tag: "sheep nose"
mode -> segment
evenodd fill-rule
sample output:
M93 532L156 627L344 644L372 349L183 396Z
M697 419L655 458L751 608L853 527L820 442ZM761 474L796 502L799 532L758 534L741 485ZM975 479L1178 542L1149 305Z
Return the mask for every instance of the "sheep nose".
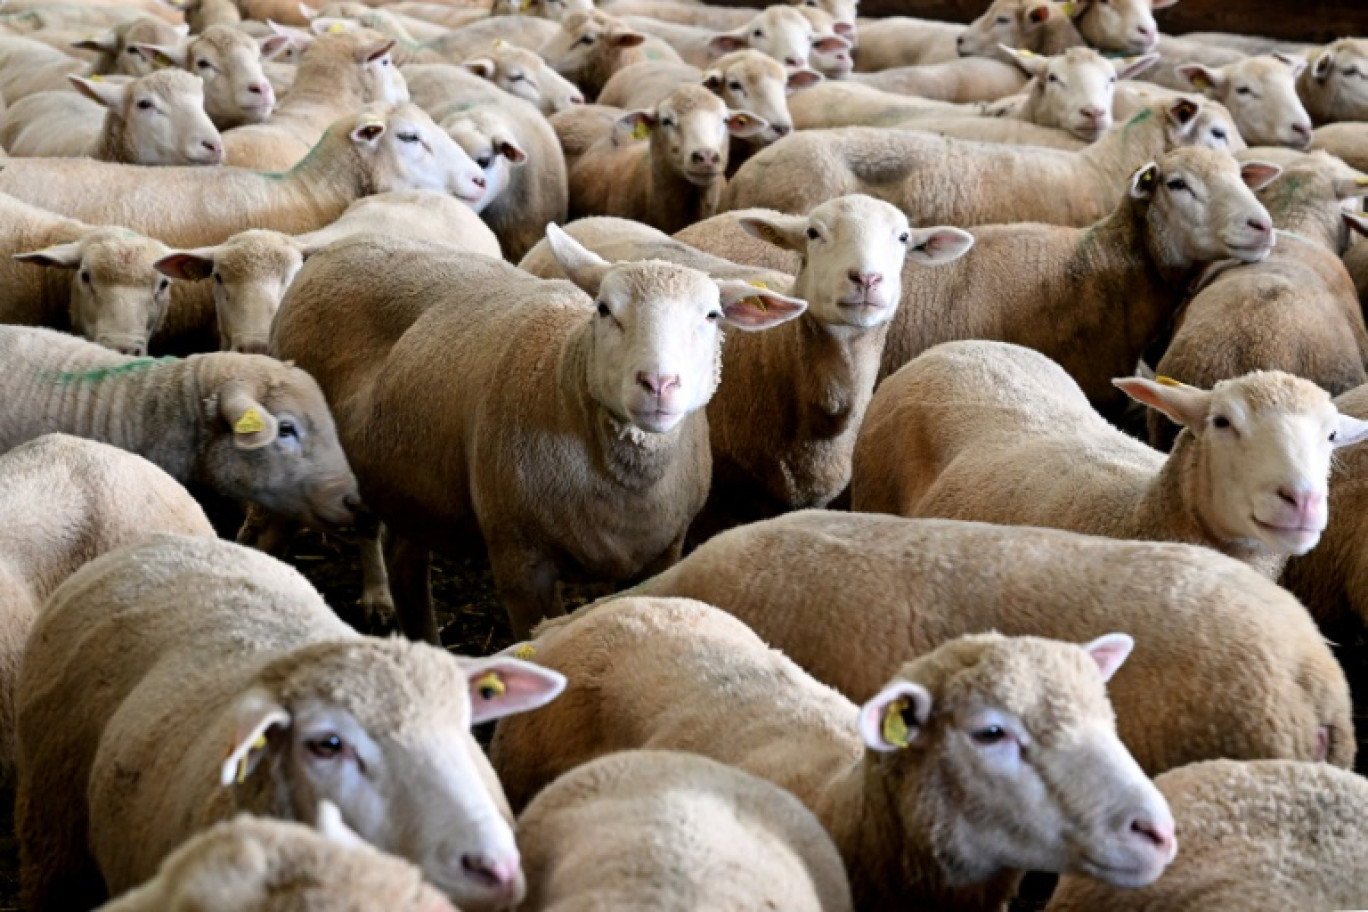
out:
M1278 489L1277 493L1280 499L1295 510L1299 517L1306 518L1311 518L1317 515L1325 499L1325 494L1313 488L1295 488L1283 486Z
M1154 38L1156 33L1156 26L1142 24L1136 28L1140 37L1148 40Z
M571 105L582 105L586 103L583 95L577 93L570 96L569 101Z
M122 342L113 344L112 348L120 354L137 357L143 357L146 353L146 343L140 342Z
M636 378L639 385L654 397L662 397L680 388L680 379L678 375L670 375L666 376L644 372L639 372Z
M249 93L266 95L272 91L269 83L262 82L258 82L247 85L247 90Z
M473 184L482 189L486 188L487 182L483 176L477 176L470 178Z
M495 859L478 855L463 855L461 861L462 869L466 874L488 886L507 891L515 882L520 868L517 859Z
M1107 116L1107 112L1103 109L1099 107L1093 107L1091 106L1080 109L1080 114L1087 119L1096 122L1100 122Z
M871 273L861 272L854 269L848 270L848 277L854 284L863 289L868 290L875 288L883 282L883 275L879 273Z
M1129 830L1133 833L1150 842L1158 849L1166 851L1174 844L1174 824L1170 821L1155 821L1142 818L1137 818L1132 821Z
M774 124L772 126L777 136L782 138L792 132L792 125Z
M715 150L696 150L691 153L691 163L698 165L715 165L720 164L720 153Z
M1312 136L1312 128L1310 123L1294 123L1292 126L1292 131L1305 141L1309 141Z
M1266 234L1272 232L1272 227L1269 221L1263 218L1257 217L1247 218L1246 224L1249 228L1260 234Z
M835 22L834 27L837 34L846 37L852 37L855 32L854 24L847 22Z
M805 63L805 61L799 58L792 56L786 56L784 62L787 66L797 68L802 67Z
M208 152L214 161L220 161L223 156L223 149L220 142L207 140L201 142L202 148Z

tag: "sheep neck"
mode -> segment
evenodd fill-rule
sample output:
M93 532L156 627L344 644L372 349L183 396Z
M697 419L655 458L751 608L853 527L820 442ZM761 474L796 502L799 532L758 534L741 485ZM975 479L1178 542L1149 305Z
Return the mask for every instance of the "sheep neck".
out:
M1141 110L1123 125L1108 131L1101 139L1075 154L1080 162L1097 172L1099 178L1108 187L1125 185L1135 168L1162 155L1170 146L1167 136L1167 116L1160 108L1148 107Z
M1304 184L1296 175L1289 175L1275 182L1260 196L1278 230L1302 237L1338 255L1342 253L1349 240L1348 228L1343 223L1339 201L1328 203L1314 193L1298 192Z
M296 79L289 92L272 115L269 126L277 129L304 128L310 136L299 135L306 143L311 141L311 136L321 132L340 116L364 106L368 101L358 89L354 65L351 61L334 58L301 61Z
M128 134L126 121L112 109L106 109L99 134L89 148L88 155L95 160L127 164L140 164Z
M650 178L647 202L647 211L654 226L669 235L716 214L725 180L721 175L705 187L692 184L676 171L669 162L665 149L652 140L647 154Z
M358 198L380 192L344 130L334 127L326 131L306 156L289 171L274 175L268 175L268 179L278 179L287 189L289 199L283 201L282 209L291 208L309 213L308 221L314 230L332 223Z

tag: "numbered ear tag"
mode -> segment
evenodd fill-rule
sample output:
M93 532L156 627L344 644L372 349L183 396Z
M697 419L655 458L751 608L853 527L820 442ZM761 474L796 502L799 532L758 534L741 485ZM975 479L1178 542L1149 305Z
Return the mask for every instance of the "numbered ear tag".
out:
M902 697L889 703L886 709L882 723L881 734L886 742L900 748L906 748L909 742L908 737L908 729L902 714L908 705L908 701Z
M234 433L243 435L257 433L266 430L266 425L258 411L254 408L249 408L238 420L233 427Z
M491 671L475 681L475 686L481 697L487 700L491 700L503 695L507 692L507 687L498 673Z

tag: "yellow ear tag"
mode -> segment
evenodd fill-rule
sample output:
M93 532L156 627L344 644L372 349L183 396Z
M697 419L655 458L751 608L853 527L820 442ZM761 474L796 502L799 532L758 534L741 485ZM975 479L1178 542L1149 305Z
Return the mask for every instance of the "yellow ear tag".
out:
M632 140L643 140L649 137L650 131L650 126L644 122L638 122L634 127L632 134Z
M1020 58L1031 59L1037 56L1035 53L1025 49L1019 49L1015 52Z
M1071 17L1074 16L1077 10L1077 4L1074 2L1066 2L1061 4L1063 13L1067 16Z
M767 306L763 298L757 297L746 299L763 312L767 311ZM762 290L768 290L768 286L765 283L757 281L749 281L748 284Z
M234 434L252 434L266 430L266 425L262 418L255 408L249 408L238 420L233 426Z
M530 661L535 657L536 649L534 645L530 643L524 643L517 648L512 655L516 658L525 661Z
M885 711L881 731L882 736L886 742L900 748L906 748L908 744L908 729L902 714L909 704L905 698L899 698L889 703Z
M327 33L332 34L341 34L346 31L346 27L344 23L340 22L336 22L329 25L327 29Z
M1356 179L1356 184L1359 186L1368 186L1368 177L1361 177Z
M491 700L506 693L507 687L497 672L490 672L475 681L475 685L482 698Z
M101 83L105 82L104 76L96 74L89 77L90 81L97 83Z
M241 784L246 780L248 773L251 754L256 751L264 750L268 744L267 736L263 733L253 742L249 751L245 752L239 760L236 777L236 783Z
M493 48L498 49L503 48L508 46L508 43L503 39L497 39L494 43Z
M521 12L525 12L531 8L533 0L521 0L520 6L519 8Z
M760 233L766 241L776 246L785 246L785 241L778 231L769 225L761 224L759 228Z

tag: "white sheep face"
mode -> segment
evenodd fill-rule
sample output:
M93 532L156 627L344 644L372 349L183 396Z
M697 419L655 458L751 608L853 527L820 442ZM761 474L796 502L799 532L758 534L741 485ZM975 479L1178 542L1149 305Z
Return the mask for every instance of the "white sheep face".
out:
M1075 4L1075 23L1089 45L1103 51L1127 54L1146 54L1157 46L1159 36L1158 27L1153 15L1153 10L1171 5L1177 0L1078 0Z
M205 110L214 121L224 127L265 122L274 110L276 102L274 91L263 70L261 49L253 39L238 30L222 26L213 26L189 44L185 67L203 79L205 84ZM277 37L277 42L289 40Z
M1180 96L1178 100L1171 103L1167 109L1167 127L1169 143L1172 147L1189 146L1201 146L1234 154L1248 148L1228 110L1218 102L1192 97ZM1135 118L1150 116L1143 109Z
M1049 0L995 0L978 19L970 23L957 39L957 51L961 57L978 56L1000 56L1000 46L1018 48L1030 46L1053 16L1064 15L1057 10L1060 5Z
M808 63L814 41L812 24L801 12L789 6L771 6L755 17L746 25L731 32L721 33L710 40L708 46L711 53L717 56L748 48L759 51L789 67L805 67ZM825 39L832 48L838 43L848 52L849 42L834 38Z
M1310 143L1312 126L1310 117L1297 93L1296 79L1307 65L1304 60L1283 55L1266 55L1247 58L1223 67L1211 68L1195 64L1179 67L1179 74L1197 90L1221 102L1231 113L1244 139L1255 146L1286 146L1304 150Z
M479 205L485 196L487 184L483 171L451 137L437 126L425 112L411 104L403 104L386 111L382 108L361 116L349 136L366 166L375 193L412 189L427 189L450 193L473 207Z
M1043 57L1005 48L1006 52L1014 54L1019 65L1035 78L1030 91L1036 104L1036 123L1062 129L1087 142L1097 141L1113 124L1112 111L1117 79L1126 78L1146 69L1159 58L1151 55L1128 60L1109 60L1090 48L1073 48L1059 56Z
M747 50L721 58L704 74L704 85L720 97L728 109L749 111L768 123L768 128L750 139L758 145L770 145L793 130L792 119L786 102L790 84L811 84L820 81L819 75L806 70L796 71L792 76L776 61L755 51Z
M629 112L618 121L619 129L637 135L644 131L649 132L652 160L667 163L669 168L695 186L710 187L722 178L727 166L731 135L746 137L762 134L770 125L750 111L729 112L724 102L700 85L685 85L676 89L653 109Z
M170 280L155 270L154 263L170 251L161 243L118 228L103 228L91 232L81 240L15 256L15 260L51 268L72 270L70 289L70 313L73 329L98 344L127 355L141 356L146 354L150 337L164 320L170 297Z
M503 90L536 106L546 116L586 101L581 92L568 80L557 73L536 53L505 44L494 48L485 55L465 61L464 67L482 78L489 80Z
M358 50L358 62L362 68L363 99L368 102L401 103L409 101L410 97L405 79L399 69L394 65L391 50L395 42L391 39Z
M854 70L854 62L851 53L852 44L849 39L839 34L832 16L824 10L799 5L798 10L809 22L812 30L808 61L812 68L825 77L837 79L846 77Z
M1368 423L1338 413L1327 393L1309 381L1279 372L1258 372L1218 383L1211 391L1132 378L1116 383L1136 400L1157 409L1187 428L1200 452L1202 488L1198 493L1200 520L1218 536L1260 544L1279 554L1301 556L1316 546L1328 520L1328 482L1333 450L1368 438Z
M442 127L484 173L486 188L483 198L471 208L478 212L482 211L496 199L510 184L512 168L521 167L528 157L514 137L512 131L495 111L485 110L455 115L442 123Z
M851 42L853 48L858 42L857 22L858 0L793 0L794 5L800 5L805 8L822 10L832 17L835 33Z
M596 60L644 43L646 37L630 29L624 24L596 10L567 16L561 23L561 30L538 51L557 72L569 79L576 80L593 66Z
M204 111L203 82L189 74L176 70L164 70L125 84L89 81L75 77L68 77L78 92L109 109L128 145L137 164L162 166L219 164L224 156L221 136Z
M1303 98L1309 106L1314 106L1318 118L1324 121L1353 121L1368 120L1368 39L1340 39L1312 56L1308 74L1302 81Z

